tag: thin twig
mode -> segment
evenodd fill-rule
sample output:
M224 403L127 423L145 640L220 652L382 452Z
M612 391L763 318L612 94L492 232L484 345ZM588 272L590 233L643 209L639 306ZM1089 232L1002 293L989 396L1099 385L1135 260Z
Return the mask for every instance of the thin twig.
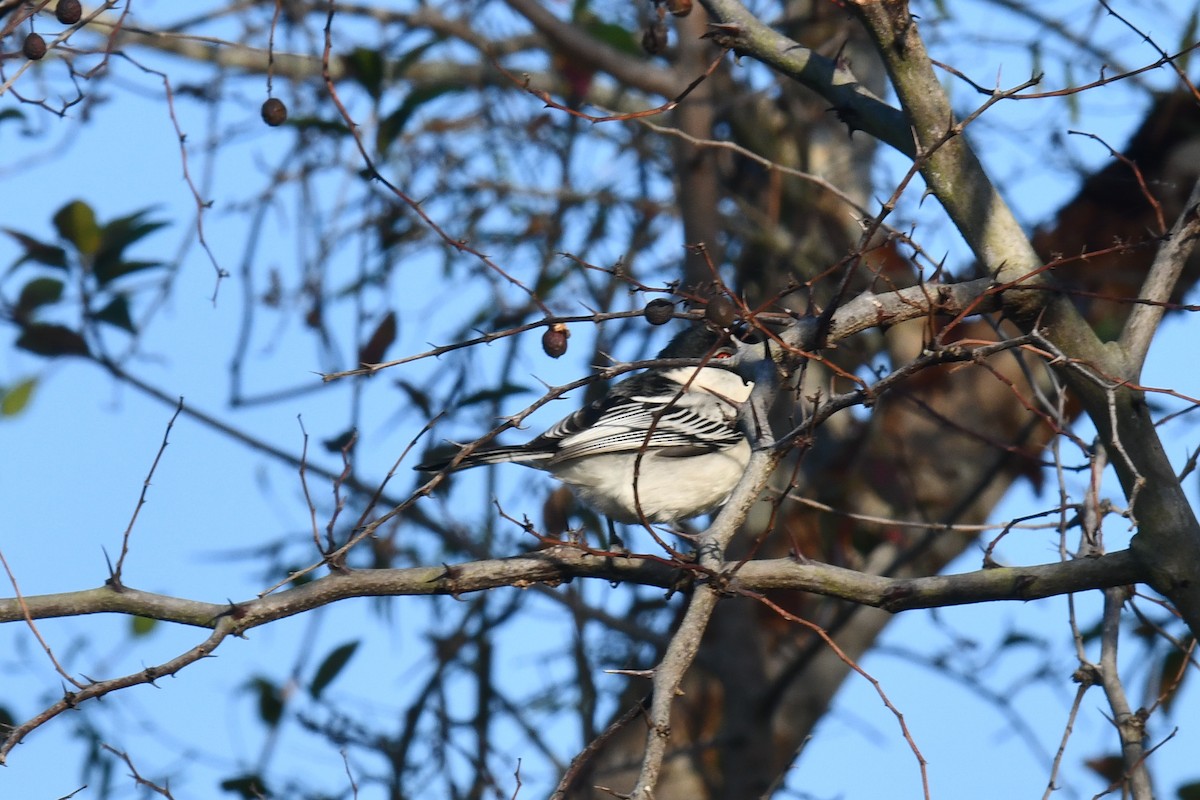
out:
M147 501L147 495L155 472L169 443L169 435L176 421L184 409L184 401L182 395L178 401L175 411L168 422L159 448L144 481L137 503L122 537L121 551L110 579L114 586L120 586L122 581L123 567L125 559L128 554L131 535L141 509Z

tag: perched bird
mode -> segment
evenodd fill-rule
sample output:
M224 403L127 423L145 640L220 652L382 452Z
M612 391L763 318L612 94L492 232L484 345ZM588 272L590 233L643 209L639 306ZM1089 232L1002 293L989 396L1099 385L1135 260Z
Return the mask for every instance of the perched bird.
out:
M730 370L714 366L649 368L612 386L607 394L558 422L544 433L525 444L480 449L466 456L454 469L509 462L544 470L571 487L580 499L613 521L628 523L648 522L669 523L713 511L723 504L744 473L752 449L738 425L738 410L754 386ZM716 362L735 353L735 346L728 336L698 324L683 330L657 356L661 359L698 359ZM448 468L450 459L420 464L414 469L431 473Z

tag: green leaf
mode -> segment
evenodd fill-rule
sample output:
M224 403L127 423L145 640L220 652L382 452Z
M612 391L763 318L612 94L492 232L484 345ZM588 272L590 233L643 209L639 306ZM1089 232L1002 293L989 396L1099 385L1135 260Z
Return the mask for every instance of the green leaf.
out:
M394 311L389 311L379 323L366 343L359 349L358 360L359 364L375 364L383 361L387 350L395 340L397 332L397 318Z
M397 58L393 66L393 70L396 77L400 77L406 74L409 69L418 62L430 48L444 41L444 37L440 36L436 36L429 41L418 45Z
M0 390L0 417L7 417L16 416L27 406L37 382L37 378L28 378L21 381L11 388L6 390Z
M359 645L359 641L352 641L335 648L324 660L320 665L310 686L310 693L313 699L318 699L327 686L337 677L352 657Z
M1176 49L1182 53L1175 62L1181 74L1186 74L1189 70L1189 63L1193 52L1192 48L1197 39L1197 31L1200 26L1200 6L1196 6L1193 10L1183 28L1179 41L1184 43Z
M80 334L63 326L54 324L33 323L24 326L21 334L15 343L17 347L42 356L53 357L64 355L89 355L90 351L86 342Z
M15 718L6 707L0 706L0 733L3 733L15 727Z
M151 618L139 616L133 616L130 623L131 633L136 637L143 637L149 635L158 624L158 620Z
M278 687L268 679L258 675L250 681L249 687L257 696L260 717L268 727L275 727L281 719L284 705L282 693Z
M312 572L303 572L303 566L296 564L291 564L283 571L287 574L296 576L289 581L292 586L300 586L310 582L314 579Z
M261 776L257 774L246 774L222 781L219 787L224 791L238 795L247 800L258 800L272 796Z
M1159 689L1163 710L1169 714L1177 698L1184 679L1191 671L1187 669L1187 655L1184 650L1172 649L1164 657L1160 668L1159 681Z
M88 204L80 200L73 200L58 210L53 217L53 222L60 236L73 244L80 253L86 256L94 255L100 247L101 239L101 231L97 223L94 212Z
M1177 794L1178 800L1200 800L1200 780L1182 785L1176 790Z
M341 453L353 443L357 434L357 429L352 427L334 437L322 440L322 445L327 452L334 453Z
M4 228L5 232L19 242L24 248L24 255L12 266L15 268L28 261L62 269L68 268L69 264L66 252L62 247L45 243L23 233L12 229Z
M415 112L423 105L443 95L461 91L461 85L443 84L432 84L416 89L408 94L397 109L383 119L379 124L376 136L376 148L381 154L385 154L390 146L402 133L404 128Z
M361 47L357 47L348 55L342 58L347 75L360 84L374 100L378 100L382 94L385 62L380 50Z
M61 280L45 277L32 279L22 288L13 315L19 320L27 319L37 308L58 302L64 292L64 284Z
M131 318L129 309L128 298L122 294L118 294L102 309L95 314L95 319L135 334L137 330Z
M122 261L125 250L137 241L166 226L167 222L144 219L154 209L144 209L132 214L115 219L103 226L101 234L101 241L93 263L93 271L101 286L115 278L133 271L159 266L159 262Z
M152 261L130 261L102 262L98 260L94 266L94 274L98 282L102 286L117 278L136 272L162 266L162 262Z
M25 116L19 109L13 108L7 108L0 111L0 123L10 119L16 120L25 121Z
M345 135L351 132L342 119L327 119L311 116L305 117L290 117L286 124L308 131L338 134Z
M644 55L639 38L634 36L632 32L622 25L584 18L583 27L592 37L622 53L640 58Z
M460 408L480 403L498 400L511 395L523 393L530 391L528 387L507 382L496 387L476 392L466 396L457 404Z

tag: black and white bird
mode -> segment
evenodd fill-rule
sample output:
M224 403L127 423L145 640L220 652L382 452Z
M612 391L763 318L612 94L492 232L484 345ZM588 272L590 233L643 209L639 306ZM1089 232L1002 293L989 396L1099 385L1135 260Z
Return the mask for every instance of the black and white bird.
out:
M579 499L614 521L670 523L717 510L726 500L745 471L752 448L738 424L738 409L747 400L754 385L729 369L701 366L650 368L615 384L604 396L568 416L526 444L485 448L466 455L453 469L509 462L544 470L572 488ZM712 364L737 352L730 337L699 324L680 332L657 356L661 359L696 359ZM417 471L434 472L449 468L451 459L418 464Z

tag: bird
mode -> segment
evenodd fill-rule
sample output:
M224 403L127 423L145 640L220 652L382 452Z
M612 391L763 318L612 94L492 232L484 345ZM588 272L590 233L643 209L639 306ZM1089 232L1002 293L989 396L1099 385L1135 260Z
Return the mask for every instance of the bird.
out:
M738 412L753 390L753 382L714 364L736 353L737 342L727 333L696 323L678 333L658 354L658 359L700 359L701 366L652 367L614 384L606 394L566 417L526 444L488 447L471 452L455 464L452 458L421 463L413 469L428 473L510 462L542 470L569 486L580 500L616 523L672 523L712 512L724 504L746 469L752 448L738 421Z

